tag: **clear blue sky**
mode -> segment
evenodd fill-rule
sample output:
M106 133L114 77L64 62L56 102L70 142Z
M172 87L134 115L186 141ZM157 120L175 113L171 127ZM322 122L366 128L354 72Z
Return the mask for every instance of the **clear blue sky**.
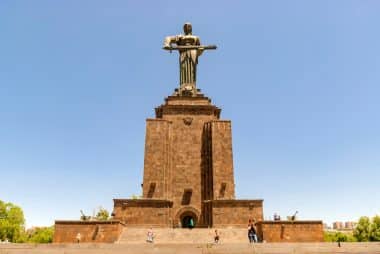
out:
M338 220L355 220L362 215L372 216L380 212L379 186L380 172L380 62L380 1L319 0L311 1L110 1L24 1L2 0L0 4L0 199L16 203L24 209L27 225L52 225L55 219L78 219L82 208L89 215L99 204L112 211L112 198L126 198L141 192L145 131L145 119L154 116L154 108L162 103L165 96L170 95L178 83L178 55L161 50L164 37L180 33L184 22L193 22L193 31L205 44L218 44L218 50L204 53L199 62L198 87L222 109L222 119L232 119L235 179L237 198L264 198L265 219L276 211L284 217L298 210L301 219L322 219L327 222Z

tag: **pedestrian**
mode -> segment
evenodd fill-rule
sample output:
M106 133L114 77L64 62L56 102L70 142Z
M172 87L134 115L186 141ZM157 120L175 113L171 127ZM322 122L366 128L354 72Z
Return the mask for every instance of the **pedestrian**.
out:
M215 229L214 243L217 244L219 243L220 237L217 229Z
M253 223L254 235L254 240L257 244L258 240L258 235L257 230L256 221L257 220L253 219Z
M150 228L147 233L147 242L152 243L153 243L154 235L153 230L154 229Z
M76 240L78 244L79 244L81 240L81 235L79 231L76 236Z
M194 223L193 218L190 218L189 223L189 227L191 230L194 226Z
M248 235L249 241L250 243L257 242L257 233L256 229L255 220L252 221L250 218L248 225Z

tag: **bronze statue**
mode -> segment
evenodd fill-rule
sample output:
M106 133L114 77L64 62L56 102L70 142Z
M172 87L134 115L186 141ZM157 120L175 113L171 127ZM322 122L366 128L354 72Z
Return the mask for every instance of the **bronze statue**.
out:
M179 91L176 95L196 96L197 92L196 85L196 69L198 62L198 57L202 54L204 50L212 49L216 49L216 45L205 46L200 44L200 40L198 36L192 35L192 25L189 23L185 23L183 27L184 31L184 35L169 36L164 39L164 45L163 49L171 51L174 50L179 50L180 77L180 86ZM173 46L174 43L177 46Z

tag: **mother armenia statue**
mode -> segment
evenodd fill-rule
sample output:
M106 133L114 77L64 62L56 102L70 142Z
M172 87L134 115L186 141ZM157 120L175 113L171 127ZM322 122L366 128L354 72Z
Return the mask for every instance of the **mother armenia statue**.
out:
M200 40L198 36L192 35L192 25L189 23L185 23L183 27L184 33L179 35L173 36L167 36L164 41L164 45L163 49L171 51L174 50L179 50L180 80L180 86L179 91L176 95L189 96L196 96L197 92L196 85L196 69L198 62L198 57L202 54L204 50L216 49L216 46L214 45L205 46L200 44Z

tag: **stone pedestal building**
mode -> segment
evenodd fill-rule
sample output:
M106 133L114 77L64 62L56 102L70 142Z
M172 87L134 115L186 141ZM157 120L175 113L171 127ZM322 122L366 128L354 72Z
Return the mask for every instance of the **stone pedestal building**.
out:
M235 186L233 168L233 160L231 126L231 121L220 119L221 109L212 104L211 100L198 92L195 96L184 96L178 95L166 97L164 104L156 108L156 118L146 120L146 132L143 189L143 197L139 199L114 199L114 218L124 222L128 225L138 225L170 227L186 227L191 219L195 227L202 227L246 225L249 218L263 220L262 200L235 200Z

